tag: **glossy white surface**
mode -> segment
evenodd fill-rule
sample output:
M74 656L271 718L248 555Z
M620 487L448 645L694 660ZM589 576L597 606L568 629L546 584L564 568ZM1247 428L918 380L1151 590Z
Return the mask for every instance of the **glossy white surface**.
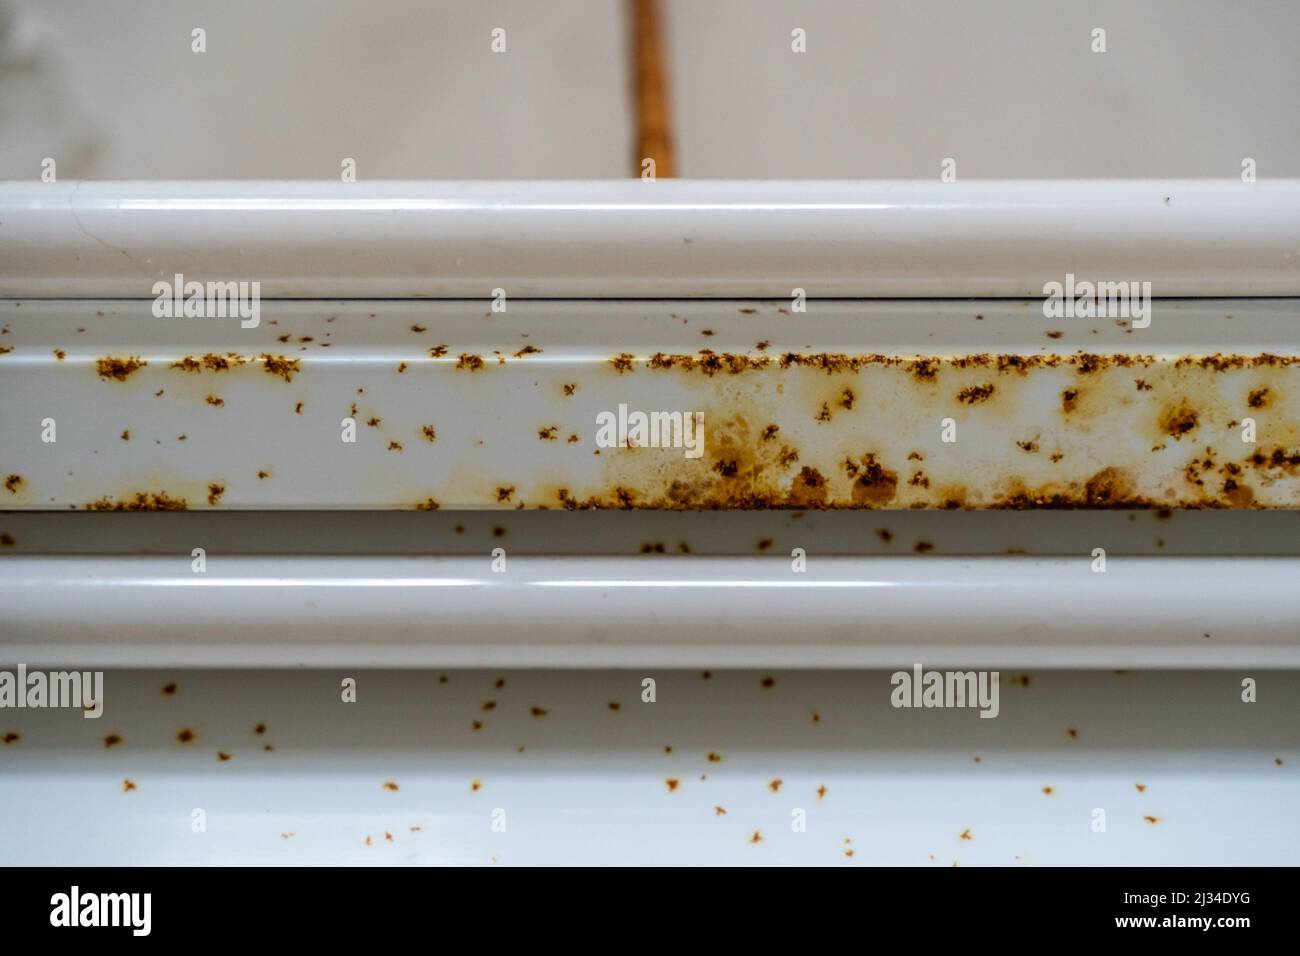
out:
M1086 865L1293 864L1300 845L1300 680L1297 675L1234 668L1223 673L1002 671L999 717L981 720L974 710L893 709L888 672L680 671L555 672L155 671L105 674L105 716L93 721L69 711L0 711L0 735L20 735L0 750L0 864L559 864ZM1258 703L1241 703L1241 680L1258 680ZM340 702L340 681L356 678L357 703ZM655 679L656 703L640 701L645 678ZM793 830L797 809L807 814L804 833ZM1105 832L1093 832L1097 809L1105 812ZM206 815L204 832L194 832L195 810ZM196 736L188 745L176 738L187 727Z
M777 182L702 181L286 183L62 182L0 183L0 297L155 297L153 282L182 274L192 281L260 281L262 297L491 297L499 287L510 297L671 296L785 297L800 287L810 296L1041 297L1048 281L1064 282L1067 274L1092 280L1150 282L1153 296L1300 295L1300 180L1231 180L991 182Z
M328 557L260 558L207 554L205 572L195 574L188 550L169 557L0 557L0 652L5 660L52 666L516 666L700 666L899 667L921 660L941 666L1159 667L1300 666L1296 624L1300 617L1300 560L1292 558L1110 558L1100 574L1088 552L1067 558L855 558L808 555L806 572L795 572L792 558L675 556L579 558L508 556L398 558Z

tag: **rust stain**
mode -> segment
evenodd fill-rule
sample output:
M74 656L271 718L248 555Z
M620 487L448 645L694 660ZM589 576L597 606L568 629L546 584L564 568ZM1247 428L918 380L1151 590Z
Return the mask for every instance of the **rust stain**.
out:
M11 474L6 477L4 484L7 491L12 494L17 494L24 483L23 477L17 474Z
M99 377L119 381L124 381L131 375L148 364L145 360L135 357L105 357L97 360L97 369Z
M1199 422L1199 413L1188 404L1185 399L1163 409L1160 415L1158 423L1161 431L1179 440L1198 426Z
M226 490L224 485L219 483L213 482L208 485L208 493L207 500L209 505L214 507L218 505Z
M84 505L83 509L93 511L183 511L188 509L187 499L169 496L166 490L155 492L137 492L133 497L115 500L106 496Z
M260 356L264 369L268 373L282 378L287 383L292 381L294 375L301 370L301 360L297 358L290 358L282 356L276 356L264 353Z
M485 364L483 358L479 355L468 353L462 353L459 357L456 367L458 369L465 369L471 371L483 370Z

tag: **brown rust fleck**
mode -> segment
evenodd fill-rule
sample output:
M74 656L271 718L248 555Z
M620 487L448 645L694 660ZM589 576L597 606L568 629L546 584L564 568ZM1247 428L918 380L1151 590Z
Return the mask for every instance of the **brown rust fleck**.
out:
M435 428L431 425L426 425L421 426L421 434L424 440L428 442L432 442L436 440L437 436Z
M225 403L223 399L219 397L211 395L208 395L205 400L207 404L217 407L224 407Z
M665 781L666 788L670 792L675 792L680 785L680 781L676 778L669 777Z
M1167 407L1161 412L1158 422L1161 431L1170 435L1177 440L1197 427L1199 423L1199 416L1195 409L1191 408L1184 399Z
M129 792L137 790L137 785L129 778L123 778L122 787L123 792Z
M1090 506L1122 505L1132 499L1133 495L1131 479L1128 471L1115 467L1109 467L1099 471L1089 478L1085 485L1085 502Z
M456 366L457 369L464 369L472 371L477 371L484 368L484 361L482 357L478 355L470 353L461 353Z
M179 743L186 744L190 743L195 739L196 735L192 729L188 728L184 728L177 732L177 739Z
M132 374L141 368L147 366L148 362L137 357L105 357L97 360L97 367L98 373L101 378L124 381Z
M562 385L563 394L566 396L572 396L578 387L576 383L566 383Z
M0 546L5 547L13 547L16 543L15 539L9 532L0 533Z
M1067 413L1074 411L1077 406L1077 401L1079 393L1078 389L1068 389L1061 392L1062 410Z
M927 553L935 548L934 547L933 543L925 540L919 540L913 545L913 550L917 553Z
M427 331L427 327L418 324L414 324L410 326L410 330L414 333L419 334Z
M557 434L559 429L559 425L552 425L538 429L538 436L540 440L553 441L557 440Z
M847 410L852 410L856 398L855 394L851 388L845 387L842 391L838 404Z
M84 505L85 510L96 511L183 511L189 509L185 498L173 498L164 490L156 493L150 492L137 492L132 498L113 500L106 496L98 500Z
M429 348L428 353L432 358L440 358L446 355L448 351L448 346L442 344Z
M517 358L522 358L527 355L534 354L540 354L544 351L540 348L530 344L525 346L521 349L513 354Z
M619 373L628 372L632 371L634 356L629 353L622 353L610 359L610 362Z
M390 780L382 784L382 789L392 792L396 792L400 790L400 788L397 782Z
M896 496L898 480L897 473L886 469L876 461L874 453L867 453L853 472L855 476L852 491L852 499L856 505L868 507L878 507L886 504Z
M275 356L264 352L260 357L265 371L270 374L283 378L287 383L292 381L294 375L301 370L301 360L297 358L290 358L283 356Z
M426 500L415 505L416 510L425 511L435 511L440 508L440 504L434 498L430 497L425 499Z
M24 478L16 474L9 474L4 483L6 490L13 494L17 494L19 489L24 483Z
M995 390L995 386L991 384L983 384L985 385L972 386L962 389L958 394L958 400L967 404L976 404L987 400L991 397Z
M1266 406L1268 401L1269 388L1263 387L1250 392L1248 399L1249 406L1253 408L1261 408Z
M210 506L215 506L219 504L220 499L224 494L226 489L224 485L219 483L214 482L208 484L208 494L207 499Z
M400 442L394 441L390 441L386 450L399 452L403 451L403 447Z
M516 489L513 485L503 485L496 488L496 500L499 502L505 502L510 500Z

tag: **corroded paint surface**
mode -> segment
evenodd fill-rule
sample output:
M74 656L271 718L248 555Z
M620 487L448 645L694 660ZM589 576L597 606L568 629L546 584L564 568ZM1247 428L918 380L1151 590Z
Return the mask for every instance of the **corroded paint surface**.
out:
M479 303L264 303L262 327L247 330L221 320L157 320L144 303L6 303L0 359L0 508L127 510L314 507L373 508L942 509L1116 507L1300 508L1300 354L1282 347L1299 308L1290 302L1158 304L1152 328L1136 331L1120 320L1046 320L1035 303L844 303L814 305L812 314L792 315L783 303L528 303L496 315ZM698 456L633 437L629 447L602 445L600 421L623 412L702 417L704 441ZM42 441L46 421L57 423L57 441Z

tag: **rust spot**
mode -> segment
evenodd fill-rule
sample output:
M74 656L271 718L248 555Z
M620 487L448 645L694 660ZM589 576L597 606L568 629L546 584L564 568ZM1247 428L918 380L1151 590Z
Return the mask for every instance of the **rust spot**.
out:
M770 549L774 542L772 538L762 538L757 543L757 548L760 552Z
M223 751L218 751L217 756L219 760L223 762L228 761L232 759L232 755L227 752Z
M860 507L877 507L885 505L895 497L898 483L897 473L886 469L877 462L874 453L867 453L851 473L855 476L852 491L852 501Z
M427 331L427 328L422 325L414 324L410 326L410 331L419 334Z
M220 499L225 492L225 486L216 482L208 484L208 494L207 499L210 506L215 506L219 504Z
M1260 408L1265 407L1268 403L1269 388L1263 387L1250 392L1248 399L1249 406L1253 408Z
M400 452L404 449L400 442L394 441L390 441L387 447L387 450Z
M13 494L17 494L19 489L24 484L24 480L22 476L15 474L9 474L6 478L4 483L6 490Z
M842 390L840 398L837 404L847 410L852 410L856 396L851 388L846 387Z
M446 355L448 351L448 346L444 345L438 345L428 349L428 354L433 358L440 358Z
M1062 410L1067 413L1073 412L1076 409L1079 392L1077 389L1068 389L1061 392Z
M253 730L254 734L261 735L266 734L267 727L265 723L258 723Z
M130 429L124 429L120 436L121 440L129 442L131 438Z
M498 502L508 502L515 491L515 487L511 485L499 486L496 490L496 497Z
M632 371L634 356L629 353L622 353L610 359L610 362L619 373L628 372Z
M552 425L538 429L538 436L540 440L552 441L556 440L559 427L558 425Z
M1054 788L1050 786L1044 786L1041 791L1046 795L1051 796L1054 792Z
M670 778L665 779L665 784L669 792L673 792L677 790L681 782L676 778Z
M917 553L928 553L934 549L933 543L925 540L919 540L913 545L913 550Z
M5 547L13 547L16 542L13 536L9 532L0 533L0 546Z
M778 792L783 784L783 780L779 778L773 778L768 784L768 788L774 793Z
M1055 339L1059 339L1063 336L1063 332L1053 330L1045 333L1048 338Z
M563 394L566 396L572 396L578 387L576 383L566 383L562 385Z
M301 359L291 358L264 353L260 356L264 369L267 373L283 378L287 383L292 381L294 375L301 370Z
M790 503L797 507L820 507L825 504L829 491L828 484L825 478L815 468L804 466L791 484Z
M767 676L760 681L760 686L769 689L775 686L775 677Z
M193 730L189 728L184 728L177 732L177 739L179 743L186 744L191 743L195 738L196 736Z
M476 778L477 779L472 780L470 786L471 792L477 792L482 788L483 784L481 780Z
M641 544L640 549L640 554L650 554L655 553L662 554L666 551L664 543L660 542L646 542Z
M62 361L66 358L66 352L61 349L54 349L53 352L57 360Z
M301 415L303 411L304 406L304 402L297 402L295 406L295 414Z
M97 360L97 367L98 373L101 378L124 381L132 374L148 364L145 360L135 357L105 357Z
M1038 451L1039 447L1036 441L1030 440L1018 441L1016 443L1018 447L1029 453L1035 453Z
M472 371L481 370L484 366L484 361L481 356L468 353L462 353L459 357L456 367L458 369L466 369Z
M958 400L967 404L975 404L988 400L992 395L996 387L990 383L985 385L973 386L962 389L958 394Z
M1198 413L1183 400L1167 407L1161 412L1158 422L1161 431L1172 436L1177 440L1197 427L1199 423Z
M530 714L536 718L541 718L546 716L549 712L547 709L536 706L530 707Z
M748 841L752 844L757 844L763 841L763 838L759 830L755 830Z
M440 504L434 498L430 497L425 499L426 500L415 505L416 510L425 511L435 511L440 508Z
M1085 483L1085 502L1091 507L1122 506L1132 498L1132 486L1129 474L1125 469L1110 467L1100 470Z
M504 537L507 533L507 529L501 526L494 526L492 530L492 535L497 538Z
M109 734L104 737L104 745L106 749L120 744L124 741L121 736L117 734Z
M714 805L714 811L716 816L727 815L727 810L723 807L718 805Z
M4 744L9 745L20 741L21 737L17 732L9 731L4 734L0 739Z
M150 492L137 492L133 498L113 500L106 496L82 506L88 511L183 511L188 509L187 501L183 498L173 498L164 490L156 493Z
M122 785L123 792L128 792L135 791L137 788L136 784L129 778L124 778Z
M1160 818L1152 815L1146 815L1142 818L1151 825L1156 825L1161 822Z
M1135 788L1139 793L1143 793L1147 790L1147 785L1140 783L1135 783Z
M399 791L400 787L395 781L390 780L383 783L382 788L391 792L395 792Z
M366 422L367 426L372 427L378 427L382 423L382 419L375 417L370 417Z
M269 478L271 473L265 470L260 470L256 473L259 480L264 480L267 478Z
M877 529L876 533L883 543L887 543L891 542L893 538L893 534L888 528Z
M161 691L164 695L169 696L175 695L178 689L178 685L173 681L162 686Z
M522 358L527 355L534 354L540 354L544 351L540 348L532 345L527 345L513 354L517 358Z
M610 701L607 705L608 709L612 711L619 711L621 708L621 704L616 701Z

